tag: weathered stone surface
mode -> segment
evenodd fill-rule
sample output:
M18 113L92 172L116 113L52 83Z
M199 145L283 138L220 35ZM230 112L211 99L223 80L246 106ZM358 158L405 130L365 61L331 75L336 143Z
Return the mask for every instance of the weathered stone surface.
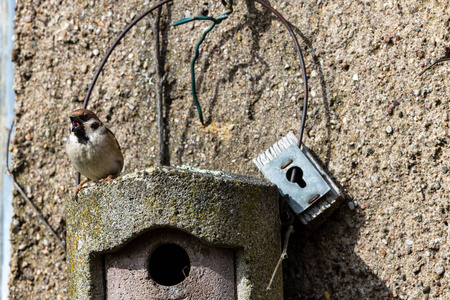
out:
M237 299L282 299L282 289L281 276L277 275L274 286L269 292L265 290L280 254L278 203L278 188L258 179L218 172L169 168L149 168L79 192L77 200L67 199L69 294L70 299L98 299L104 292L101 262L103 253L116 251L144 232L162 227L182 230L211 246L233 248L236 254Z

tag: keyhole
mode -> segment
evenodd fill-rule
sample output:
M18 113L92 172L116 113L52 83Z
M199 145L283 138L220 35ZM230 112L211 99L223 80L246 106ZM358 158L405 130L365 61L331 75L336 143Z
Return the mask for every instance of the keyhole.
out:
M303 173L302 169L296 166L294 166L289 169L286 174L286 177L288 181L297 183L301 188L305 188L307 184L306 183L303 179ZM294 172L294 176L293 181L291 181L292 175Z

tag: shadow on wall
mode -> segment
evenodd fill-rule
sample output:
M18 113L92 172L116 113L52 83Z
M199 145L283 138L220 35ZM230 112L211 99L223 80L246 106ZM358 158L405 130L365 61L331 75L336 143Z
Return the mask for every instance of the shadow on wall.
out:
M284 300L305 299L388 299L390 291L381 279L376 276L376 271L372 269L354 252L364 223L364 217L358 215L348 209L347 205L343 205L328 218L323 225L314 231L306 230L299 221L295 224L296 231L290 237L288 252L288 258L283 262ZM324 165L328 169L331 159L331 141L330 106L327 88L321 64L317 56L312 52L312 63L318 72L322 94L322 99L325 110L327 133L327 147ZM290 24L296 34L306 45L310 50L314 49L310 39L304 35L302 30ZM346 195L347 200L352 196Z
M256 9L254 0L246 0L245 3L250 14L257 16L263 14L263 17L251 17L244 15L245 19L242 23L229 29L221 35L220 42L213 47L216 49L220 49L225 45L240 32L249 29L253 38L251 42L251 47L253 55L249 56L249 60L235 64L229 66L226 77L218 80L214 88L213 96L204 109L205 119L205 124L208 125L212 123L212 116L222 91L226 91L229 83L233 81L240 70L244 70L259 63L263 66L260 72L249 82L253 97L249 102L243 104L250 120L253 120L254 108L266 88L269 84L269 78L265 77L266 72L270 69L268 63L259 54L260 49L262 48L260 34L267 32L271 28L272 21L277 20L270 12L264 9L262 12ZM204 61L197 79L197 90L200 90L205 79L205 74L209 74L210 68L215 68L211 62L216 54L216 51L209 51L202 60ZM194 113L194 109L191 107L189 115L186 119L185 128L182 134L182 140L185 140L193 117L194 118L198 117ZM178 160L175 164L182 165L183 163L184 149L181 149L178 154ZM263 84L260 80L264 80Z
M322 226L312 232L305 230L300 224L296 224L296 231L292 234L289 242L288 257L283 263L284 295L284 300L305 299L326 299L326 293L333 299L387 299L390 291L384 284L355 252L361 229L364 221L363 217L355 217L355 213L349 210L345 205L332 214Z

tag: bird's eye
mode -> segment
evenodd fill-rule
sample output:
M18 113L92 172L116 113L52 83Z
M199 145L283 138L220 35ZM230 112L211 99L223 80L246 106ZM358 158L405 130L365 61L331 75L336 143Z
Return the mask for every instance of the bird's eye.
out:
M90 127L91 127L91 129L95 130L99 127L99 123L95 122L93 123L92 123Z
M92 118L88 115L84 115L80 116L80 119L84 122L85 122L91 119Z

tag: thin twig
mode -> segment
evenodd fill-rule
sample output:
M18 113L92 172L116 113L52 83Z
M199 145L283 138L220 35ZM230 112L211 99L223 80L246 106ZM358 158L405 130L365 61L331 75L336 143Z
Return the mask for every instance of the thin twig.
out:
M153 22L154 42L155 51L156 69L156 87L157 107L158 137L159 159L159 165L165 165L164 129L163 108L163 90L162 86L165 77L163 65L161 60L160 45L160 20L162 8L160 7L156 11L156 16Z
M9 168L9 148L11 136L12 129L14 125L14 120L13 120L10 127L7 132L7 136L6 153L5 157L6 163L5 162L6 169L6 173L9 177L15 187L18 191L22 197L32 209L38 218L41 222L50 232L53 236L58 242L64 251L66 251L66 243L58 235L53 229L44 217L41 211L30 199L26 194L19 184L18 184Z
M442 62L450 60L450 57L445 57L437 60L433 63L418 74L417 76L420 76L428 70L430 69L437 64Z
M266 289L269 290L270 290L274 279L278 269L281 264L282 261L287 258L287 252L288 244L290 236L293 231L294 228L293 225L290 225L286 233L285 238L283 250L273 273L270 281Z

